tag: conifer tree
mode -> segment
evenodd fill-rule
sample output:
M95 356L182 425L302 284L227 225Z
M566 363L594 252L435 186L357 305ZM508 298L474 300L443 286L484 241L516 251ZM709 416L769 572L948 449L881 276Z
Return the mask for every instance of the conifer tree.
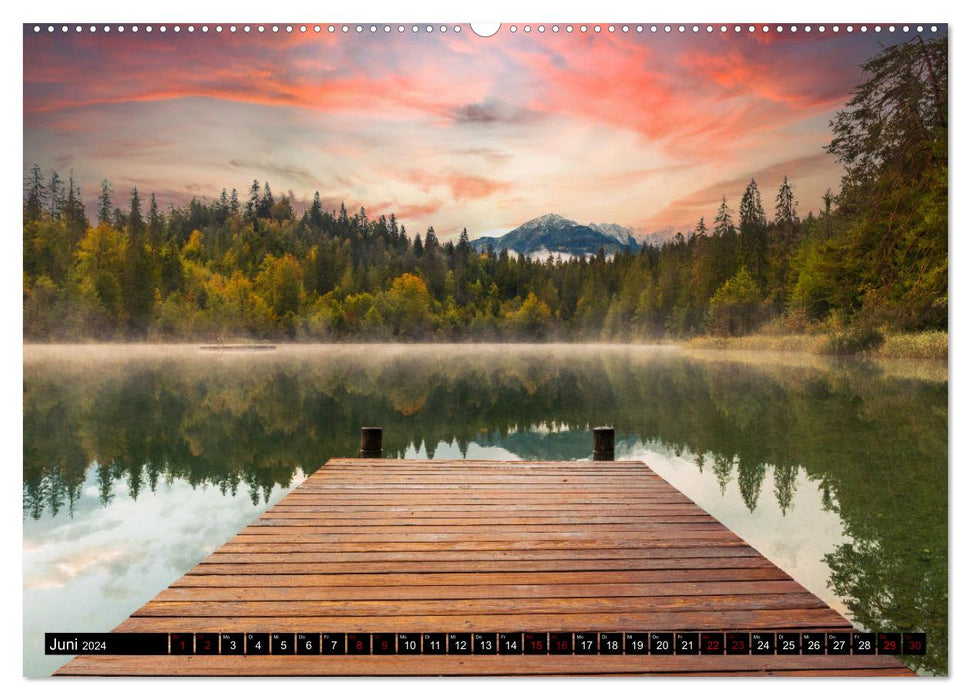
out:
M38 165L34 164L27 178L26 187L26 195L24 205L24 217L26 222L39 221L43 213L44 207L44 203L46 196L46 187L43 181L42 171Z
M98 199L98 224L110 224L113 218L112 193L109 180L103 179Z
M64 198L64 189L63 182L56 171L52 171L47 190L48 199L47 204L47 213L52 221L57 220L60 216Z
M141 212L141 201L136 187L132 186L128 217L127 221L130 231L133 236L138 236L143 232L145 227Z

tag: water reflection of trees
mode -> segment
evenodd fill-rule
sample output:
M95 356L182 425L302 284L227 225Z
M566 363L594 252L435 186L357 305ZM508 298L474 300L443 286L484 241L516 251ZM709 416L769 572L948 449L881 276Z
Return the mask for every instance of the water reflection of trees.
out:
M791 508L799 468L820 486L823 503L838 512L850 540L828 556L833 586L860 623L874 629L925 629L931 654L922 662L929 670L946 670L947 383L891 378L870 366L790 367L700 361L677 354L623 350L580 353L549 348L498 352L484 359L480 350L466 347L440 354L423 349L385 350L335 349L326 353L294 352L270 357L226 358L194 354L92 365L73 362L26 362L24 393L24 517L38 518L74 508L90 469L95 469L102 503L109 503L115 483L124 482L131 497L176 479L233 493L244 488L256 504L276 486L289 486L298 468L311 473L330 457L355 455L360 425L383 424L386 455L402 455L408 447L456 441L463 453L470 442L501 444L527 458L588 457L590 441L569 431L612 422L620 436L633 436L695 457L700 469L712 471L723 488L734 481L748 507L755 510L765 479L771 479L775 499L784 513ZM540 425L555 431L547 436L522 429Z

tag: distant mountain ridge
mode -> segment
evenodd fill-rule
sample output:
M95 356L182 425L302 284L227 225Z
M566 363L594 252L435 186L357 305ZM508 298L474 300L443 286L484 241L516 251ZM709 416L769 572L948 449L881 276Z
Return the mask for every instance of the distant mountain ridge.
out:
M602 248L609 256L624 250L637 250L641 244L633 237L631 228L612 223L583 225L552 213L530 220L501 237L481 237L470 242L473 248L481 252L490 246L497 251L505 249L530 257L595 255Z

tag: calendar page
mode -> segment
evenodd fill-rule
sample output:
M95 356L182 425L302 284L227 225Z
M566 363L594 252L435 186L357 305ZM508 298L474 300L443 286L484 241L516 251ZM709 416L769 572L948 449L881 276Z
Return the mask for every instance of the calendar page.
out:
M237 676L948 675L948 28L947 23L629 23L29 23L23 24L23 672L27 676Z

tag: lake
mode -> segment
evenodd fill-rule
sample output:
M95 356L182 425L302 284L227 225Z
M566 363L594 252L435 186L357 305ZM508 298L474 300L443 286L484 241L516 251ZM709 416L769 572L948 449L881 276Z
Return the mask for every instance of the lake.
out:
M383 425L385 457L559 460L590 459L592 425L615 425L617 459L641 459L815 594L866 630L926 631L928 655L904 659L921 674L947 674L948 593L947 369L945 363L872 363L776 354L738 355L647 346L477 345L284 346L269 352L205 352L194 346L26 346L24 352L24 452L23 459L24 673L45 677L68 659L42 655L43 632L109 631L334 456L356 456L361 425Z

